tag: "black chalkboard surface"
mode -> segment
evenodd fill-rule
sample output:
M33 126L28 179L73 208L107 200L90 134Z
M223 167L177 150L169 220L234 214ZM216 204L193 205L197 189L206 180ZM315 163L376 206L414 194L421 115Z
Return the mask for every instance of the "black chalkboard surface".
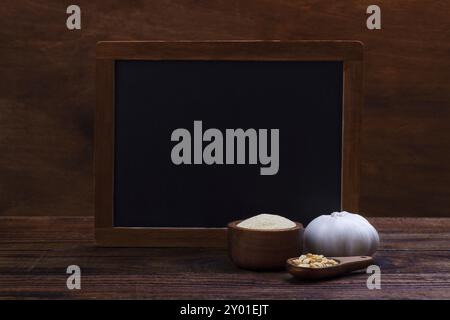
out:
M362 47L359 42L345 41L156 41L122 42L98 42L96 65L97 96L95 142L95 187L96 239L98 244L109 246L208 246L223 247L226 243L226 226L228 222L264 213L278 214L305 225L316 216L338 210L357 211L359 202L359 137L360 109L362 102Z
M343 70L341 62L219 61L116 61L115 68L115 140L114 225L129 227L225 227L228 222L249 217L263 212L280 214L293 220L306 223L316 216L341 209L342 78ZM202 121L203 132L209 128L216 128L224 132L229 128L279 129L279 171L272 175L260 175L260 164L187 164L175 165L171 160L171 150L178 143L171 141L171 133L178 128L185 128L193 134L194 121Z

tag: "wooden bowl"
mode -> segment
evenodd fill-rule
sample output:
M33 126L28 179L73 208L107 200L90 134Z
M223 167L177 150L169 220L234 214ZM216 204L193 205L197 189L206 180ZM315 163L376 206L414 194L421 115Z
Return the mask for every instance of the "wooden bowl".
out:
M231 260L238 266L242 268L254 270L266 270L281 269L285 268L286 260L291 257L300 255L302 251L303 228L302 224L296 222L296 226L288 229L258 230L242 228L237 226L242 220L230 222L228 225L228 253Z

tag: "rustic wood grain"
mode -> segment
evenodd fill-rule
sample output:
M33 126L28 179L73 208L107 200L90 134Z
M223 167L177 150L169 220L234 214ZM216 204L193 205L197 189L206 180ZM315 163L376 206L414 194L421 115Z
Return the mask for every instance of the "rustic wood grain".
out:
M293 41L273 40L237 40L225 41L221 40L207 41L190 41L182 40L180 41L100 41L96 47L96 58L101 59L142 60L216 60L239 61L252 61L256 60L269 61L356 61L363 61L363 44L356 41L328 41L316 40L312 41L304 40Z
M0 31L0 67L4 81L0 85L0 215L93 215L93 138L95 59L95 43L100 40L242 40L246 39L309 40L362 40L365 45L365 106L362 111L361 210L367 216L450 216L450 136L448 132L450 116L450 18L450 1L377 1L382 10L382 30L370 31L365 27L366 7L374 3L368 0L322 1L300 0L268 1L191 1L187 0L123 1L115 0L77 1L82 11L82 31L67 31L65 24L67 3L56 1L35 2L29 0L3 1L1 8Z
M151 299L343 299L450 299L450 228L450 219L434 219L400 218L394 219L372 218L371 222L379 229L382 245L373 258L382 271L382 290L368 290L366 286L367 274L360 271L345 277L314 282L298 282L285 272L252 272L236 268L230 261L225 250L213 248L101 248L93 244L94 222L92 217L0 217L0 299L108 299ZM66 267L71 264L78 264L82 270L82 291L71 291L66 289Z

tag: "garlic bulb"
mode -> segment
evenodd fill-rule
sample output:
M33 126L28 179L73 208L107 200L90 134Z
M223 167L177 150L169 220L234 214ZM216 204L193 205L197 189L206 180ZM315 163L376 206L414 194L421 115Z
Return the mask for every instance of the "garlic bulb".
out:
M342 256L371 255L377 250L379 243L379 235L375 229L366 219L359 215L343 211L344 212L334 212L330 215L321 215L309 223L304 232L304 242L307 252L311 252L328 256Z

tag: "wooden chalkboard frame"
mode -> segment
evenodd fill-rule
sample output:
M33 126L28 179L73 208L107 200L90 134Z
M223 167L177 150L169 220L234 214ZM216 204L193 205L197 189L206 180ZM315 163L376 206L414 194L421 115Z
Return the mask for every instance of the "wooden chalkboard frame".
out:
M224 247L226 243L226 228L160 228L138 227L114 227L113 219L114 173L114 66L116 60L207 60L242 61L343 61L343 116L341 196L342 210L359 212L359 187L360 167L359 139L361 111L363 100L363 44L357 41L247 41L107 41L98 43L96 49L96 101L95 124L95 153L94 157L95 177L95 234L97 244L107 246L197 247Z

